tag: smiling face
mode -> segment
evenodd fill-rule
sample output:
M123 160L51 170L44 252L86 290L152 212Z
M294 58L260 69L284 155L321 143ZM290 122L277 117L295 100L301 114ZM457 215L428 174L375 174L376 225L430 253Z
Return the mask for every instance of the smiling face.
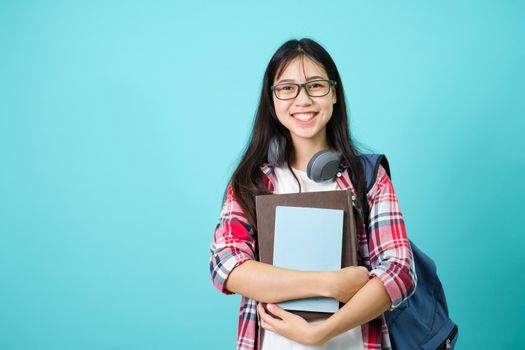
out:
M332 116L333 106L336 102L336 94L332 86L330 91L327 95L320 97L310 97L303 87L296 99L284 100L279 100L273 93L273 101L278 120L289 130L294 146L303 145L307 143L318 146L326 147L326 125ZM284 82L303 83L313 80L322 79L329 79L325 69L319 64L306 56L299 56L289 63L285 70L278 76L274 79L273 86Z

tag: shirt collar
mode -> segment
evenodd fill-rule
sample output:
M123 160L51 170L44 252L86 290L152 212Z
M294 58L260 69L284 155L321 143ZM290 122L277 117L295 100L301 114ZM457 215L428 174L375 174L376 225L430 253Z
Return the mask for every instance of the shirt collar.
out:
M337 183L341 190L352 189L353 191L353 186L349 176L350 166L346 159L341 159L339 164L339 168L335 179ZM273 192L275 191L275 176L274 169L273 165L268 162L260 164L260 169L267 178L267 182L266 183L269 190Z

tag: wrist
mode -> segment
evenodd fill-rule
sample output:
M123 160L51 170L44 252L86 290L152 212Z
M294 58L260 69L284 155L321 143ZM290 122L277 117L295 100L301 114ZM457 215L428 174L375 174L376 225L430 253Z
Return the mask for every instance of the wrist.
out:
M318 295L322 297L333 298L335 298L335 295L333 286L333 282L336 277L335 272L331 271L326 271L322 272L318 272L320 273L316 287L318 288Z
M331 330L330 325L328 321L330 319L327 319L322 322L317 323L313 324L314 328L312 336L313 338L313 344L311 345L318 345L318 346L322 345L331 339Z

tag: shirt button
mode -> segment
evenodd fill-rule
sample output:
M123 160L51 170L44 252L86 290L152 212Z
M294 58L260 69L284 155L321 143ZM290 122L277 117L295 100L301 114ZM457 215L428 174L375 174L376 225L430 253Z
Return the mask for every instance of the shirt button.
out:
M341 177L342 173L341 175L341 172L338 172L336 176L339 177Z

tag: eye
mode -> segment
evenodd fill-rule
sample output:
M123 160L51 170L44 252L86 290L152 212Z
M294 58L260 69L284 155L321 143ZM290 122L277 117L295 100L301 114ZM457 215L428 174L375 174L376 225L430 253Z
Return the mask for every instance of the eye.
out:
M289 91L294 89L296 87L293 85L282 85L277 87L277 89L280 91Z

